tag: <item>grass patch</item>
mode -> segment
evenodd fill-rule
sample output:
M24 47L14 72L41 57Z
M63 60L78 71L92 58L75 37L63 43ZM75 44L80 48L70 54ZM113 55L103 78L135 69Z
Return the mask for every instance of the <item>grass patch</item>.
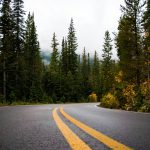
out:
M28 102L18 101L14 101L16 102L8 103L0 103L0 106L10 106L23 105L39 105L50 104L48 103L44 102L46 103L36 102Z

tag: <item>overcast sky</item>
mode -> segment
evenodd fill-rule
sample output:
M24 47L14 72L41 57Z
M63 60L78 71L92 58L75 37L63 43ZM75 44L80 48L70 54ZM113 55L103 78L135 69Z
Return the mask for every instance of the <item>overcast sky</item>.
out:
M82 53L85 45L86 51L93 55L95 49L100 56L102 52L103 39L105 31L108 30L110 31L112 38L113 38L112 32L117 32L118 21L120 17L121 13L120 9L120 5L124 3L124 0L24 0L26 13L30 12L34 12L35 16L35 20L37 28L38 38L40 42L40 46L42 50L47 50L51 51L51 41L53 33L55 32L60 45L62 40L63 36L67 36L69 24L72 17L74 21L74 25L78 42L78 48L77 53ZM113 56L116 57L116 53L114 49Z

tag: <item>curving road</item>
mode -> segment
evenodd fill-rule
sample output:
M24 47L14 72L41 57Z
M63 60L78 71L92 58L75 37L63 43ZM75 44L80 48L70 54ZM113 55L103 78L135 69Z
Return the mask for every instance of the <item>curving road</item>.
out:
M144 113L129 112L118 110L113 110L96 107L97 103L88 103L86 104L47 105L25 106L20 106L0 107L0 150L59 150L84 149L86 150L91 149L96 150L121 149L127 149L146 150L150 150L150 114ZM64 114L62 112L62 106Z

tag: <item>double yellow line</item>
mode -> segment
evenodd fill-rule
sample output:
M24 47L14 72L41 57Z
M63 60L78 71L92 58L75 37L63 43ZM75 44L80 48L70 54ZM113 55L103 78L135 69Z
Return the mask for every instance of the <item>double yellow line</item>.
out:
M119 142L109 137L94 129L79 121L69 115L65 112L63 108L60 108L60 111L62 115L72 123L93 137L107 146L112 149L117 150L130 150L132 149ZM91 150L91 148L75 134L61 119L58 115L57 113L57 109L56 107L53 111L53 117L58 127L66 139L70 146L73 150Z

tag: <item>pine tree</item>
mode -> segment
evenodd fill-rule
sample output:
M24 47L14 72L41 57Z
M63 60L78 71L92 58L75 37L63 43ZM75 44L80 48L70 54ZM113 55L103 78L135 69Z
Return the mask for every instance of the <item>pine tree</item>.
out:
M91 82L92 86L93 92L96 92L96 94L100 95L101 91L100 93L101 90L100 85L100 69L99 65L100 67L98 55L96 51L95 51L93 60L92 71L92 81L91 79L92 84Z
M92 71L91 60L90 55L88 52L87 59L87 63L88 77L88 94L89 96L92 92L92 85L91 81Z
M106 31L105 34L104 42L103 49L103 55L102 53L103 60L104 62L109 63L111 59L112 53L112 43L111 45L112 40L111 40L109 31Z
M117 38L117 45L119 60L120 58L121 70L122 70L124 74L125 80L136 83L138 89L141 79L141 69L140 69L142 64L141 59L142 54L141 43L141 19L140 14L141 16L142 11L141 11L144 4L141 4L140 0L125 0L125 6L122 6L122 10L123 14L120 20L118 29L119 31Z
M67 100L67 101L72 102L74 101L76 97L73 97L76 95L74 94L76 90L75 91L75 86L74 81L75 81L73 76L71 72L69 71L65 79L65 83L66 81L65 86L65 93L64 93Z
M19 57L19 56L23 50L24 34L24 19L25 11L23 10L24 6L24 4L23 0L14 0L13 3L13 16L14 22L15 26L14 24L15 41L15 48L17 57Z
M14 53L13 49L14 41L13 43L14 39L13 30L14 26L12 14L11 5L11 1L9 0L3 0L2 3L1 13L0 22L0 29L1 43L0 47L1 63L2 64L1 69L2 67L1 74L3 80L2 81L2 91L4 98L5 101L8 100L10 94L13 89L14 84L13 82L14 74L12 74L14 61L13 57Z
M62 44L62 49L61 54L62 60L62 64L61 68L63 75L67 75L68 71L68 49L67 42L63 37Z
M50 64L50 82L51 80L50 85L51 87L50 88L52 92L52 94L54 97L58 97L58 96L60 92L60 68L59 69L60 65L59 67L60 64L59 57L60 59L57 46L59 45L58 41L57 41L55 33L53 35L51 47L52 49Z
M82 70L81 68L83 77L86 81L88 79L87 74L88 76L88 70L87 66L88 68L87 63L87 57L86 52L84 47L82 58Z
M58 72L59 67L58 69L59 63L59 55L57 45L58 47L59 43L57 41L55 33L53 35L52 42L52 46L51 44L52 50L50 64L50 71L52 72L55 71L53 72Z
M146 7L146 11L144 12L143 21L145 36L144 41L144 49L145 57L144 57L146 60L146 66L145 70L146 76L149 81L150 77L150 0L147 0Z
M91 92L89 79L90 75L90 64L89 60L90 62L89 57L89 53L88 55L88 56L87 56L85 48L84 48L82 56L81 70L82 80L82 96L85 98L87 98L90 93Z
M42 79L42 65L43 67L41 60L39 48L39 43L37 37L36 29L34 19L34 14L32 15L31 16L29 12L28 17L26 22L25 39L25 51L24 55L25 59L26 77L26 94L26 98L31 100L32 101L40 101L42 98L41 77Z
M88 68L88 74L91 75L91 65L90 58L90 54L88 52L88 58L87 62Z
M102 66L102 74L103 90L104 88L103 92L105 93L109 91L110 89L111 91L113 81L112 68L112 62L111 58L112 54L112 45L111 43L112 41L108 30L107 32L106 30L105 35L103 48L103 52L102 57L103 57Z
M97 52L95 50L93 62L92 72L94 77L98 76L99 74L99 60Z
M134 57L134 49L132 47L132 43L133 35L131 31L132 31L130 27L131 25L127 18L125 18L124 16L120 18L119 26L118 28L119 32L117 36L116 41L117 51L119 58L120 61L119 62L120 67L123 72L124 76L124 80L129 81L127 82L131 82L133 80L135 72L135 68L133 71L134 66L132 58Z
M62 65L63 67L67 67L62 70L66 74L64 79L65 85L64 96L65 94L66 99L70 99L72 96L72 101L76 101L77 103L78 97L78 88L79 82L77 74L78 72L78 66L76 50L77 50L77 38L76 38L74 26L73 19L71 19L71 24L70 22L69 30L68 34L67 41L64 41L64 46L62 60L63 60ZM70 91L69 93L67 92ZM70 85L69 83L70 81Z
M3 65L2 60L2 38L1 25L1 19L2 13L1 15L2 9L2 3L0 0L0 80L1 78L0 82L0 86L1 84L0 89L0 96L3 97L2 93L3 95L3 89L2 91L3 87L3 79L2 81L3 77L3 71L2 70L3 66L2 63ZM1 97L0 102L2 102L3 101Z
M23 10L24 6L24 4L23 0L13 0L13 12L14 28L14 42L15 58L15 81L16 83L14 88L16 89L17 95L19 98L20 99L22 95L22 87L24 83L21 81L23 81L22 77L23 79L23 72L20 71L24 71L22 69L23 61L22 63L23 58L23 54L24 48L23 50L24 38L24 19L25 11Z
M77 56L76 52L77 48L77 38L76 38L74 26L73 19L71 19L70 28L69 26L68 40L67 39L68 43L68 70L71 71L72 74L75 74L76 73L77 65Z

